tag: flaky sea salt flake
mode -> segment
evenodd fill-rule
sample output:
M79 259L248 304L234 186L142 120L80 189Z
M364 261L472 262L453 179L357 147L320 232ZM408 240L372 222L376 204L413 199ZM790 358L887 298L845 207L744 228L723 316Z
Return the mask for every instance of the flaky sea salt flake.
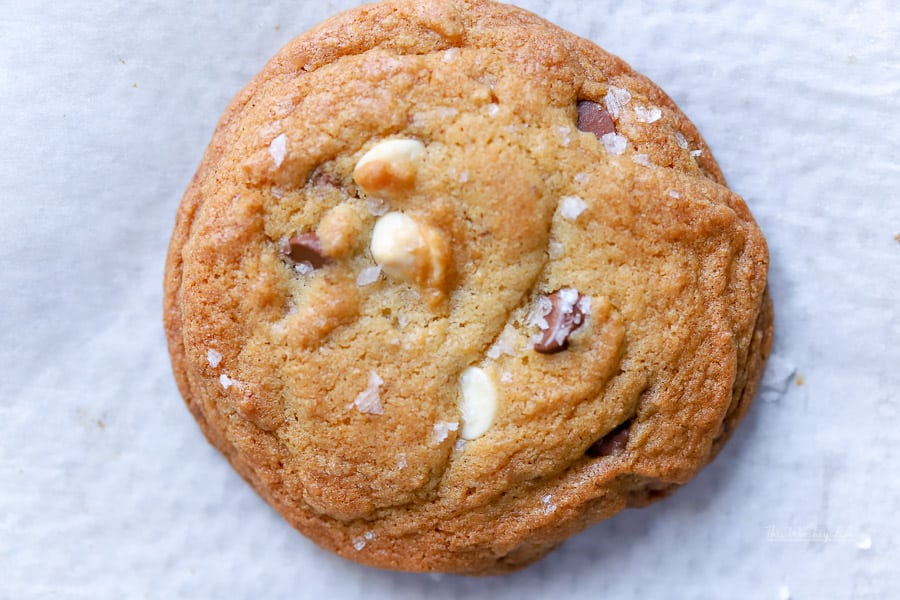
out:
M276 167L280 167L284 160L287 150L287 137L283 132L271 142L268 149L270 154L274 161Z
M677 199L681 198L681 193L675 190L669 190L668 195L672 198Z
M575 221L587 208L587 205L584 200L577 196L566 196L561 199L560 208L560 213L564 218Z
M676 142L681 149L687 150L689 146L688 142L684 135L680 132L676 132L674 135Z
M358 537L353 539L353 546L356 551L360 551L364 549L366 545L366 540L362 537Z
M389 212L390 208L386 201L382 199L374 197L369 197L366 202L369 213L374 216L382 216Z
M634 110L637 117L638 121L645 123L653 123L661 119L662 115L661 110L657 107L647 107L640 105L635 105Z
M361 287L375 283L380 277L382 270L380 266L374 266L362 269L358 275L356 280L356 284Z
M614 86L610 86L605 97L605 102L609 113L613 120L617 120L621 114L623 109L630 101L632 97L630 93L625 89Z
M627 148L628 144L628 139L617 133L612 132L603 135L600 140L607 152L616 156L623 154Z
M208 349L207 354L207 360L209 365L213 368L217 368L221 362L223 357L222 357L221 353L213 349Z
M647 154L636 154L632 156L632 161L642 166L649 168L654 168L657 166L651 162Z
M380 415L384 413L382 402L380 396L380 388L384 382L373 370L369 376L368 384L365 390L359 393L353 403L357 410L366 414Z
M440 422L433 425L434 438L437 443L443 442L448 436L450 432L459 430L459 422Z

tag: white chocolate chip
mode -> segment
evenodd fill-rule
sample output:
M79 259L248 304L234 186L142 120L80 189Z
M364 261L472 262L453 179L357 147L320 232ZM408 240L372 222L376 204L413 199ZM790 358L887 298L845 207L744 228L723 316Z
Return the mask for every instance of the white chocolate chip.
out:
M467 440L473 440L484 435L493 423L497 409L497 394L495 386L488 375L483 369L476 367L469 367L463 371L460 377L461 401L460 409L463 422L461 437Z
M354 181L368 194L389 191L394 188L411 184L415 178L418 162L425 150L424 144L420 141L413 139L392 139L380 142L371 148L359 161L354 170Z
M397 212L391 212L377 219L373 230L370 250L375 261L388 276L404 281L423 285L436 286L442 281L448 257L448 247L441 233L433 227L419 223L407 215Z

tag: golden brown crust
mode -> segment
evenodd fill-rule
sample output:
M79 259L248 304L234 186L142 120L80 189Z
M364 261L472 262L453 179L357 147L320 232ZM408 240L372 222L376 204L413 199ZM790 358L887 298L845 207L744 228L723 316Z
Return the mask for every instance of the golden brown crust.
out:
M687 481L717 453L749 406L772 342L772 308L765 289L768 260L765 242L743 201L725 187L720 169L694 126L661 90L617 58L521 9L482 0L396 0L340 14L287 45L229 106L181 203L166 265L164 318L173 367L180 391L208 439L285 519L317 543L355 561L392 569L487 574L511 571L540 558L567 537L627 507L653 502ZM379 204L378 199L440 237L441 285L429 288L383 275L372 284L358 283L373 262L368 250ZM353 167L377 140L420 139L426 148L415 173L403 169L404 183L381 199L369 198L353 178ZM592 300L588 317L555 355L534 352L529 314L542 295L570 286ZM484 434L461 445L459 373L473 364L482 368L498 392L498 413ZM577 101L607 102L623 89L614 140L576 130ZM331 256L316 270L297 269L279 252L287 237L318 230ZM373 389L377 407L360 402Z

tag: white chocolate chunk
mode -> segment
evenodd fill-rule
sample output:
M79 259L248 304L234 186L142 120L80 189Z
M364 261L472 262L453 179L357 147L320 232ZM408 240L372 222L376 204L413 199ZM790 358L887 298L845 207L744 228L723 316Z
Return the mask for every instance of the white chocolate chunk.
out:
M493 423L497 409L497 394L495 386L488 375L483 369L476 367L469 367L463 371L460 377L461 403L460 407L463 424L461 432L461 437L466 440L473 440L484 435Z
M389 191L394 188L410 184L415 178L418 162L425 150L424 144L420 141L413 139L392 139L380 142L371 148L359 161L354 170L354 181L368 194Z
M448 247L441 233L432 227L418 222L405 214L397 212L389 212L377 220L373 230L370 248L374 260L388 276L404 281L421 285L438 286L442 280L448 259Z

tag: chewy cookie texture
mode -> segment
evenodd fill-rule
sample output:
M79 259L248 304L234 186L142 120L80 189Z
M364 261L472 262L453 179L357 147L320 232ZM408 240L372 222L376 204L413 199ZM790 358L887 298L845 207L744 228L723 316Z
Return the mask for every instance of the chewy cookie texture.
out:
M766 292L767 246L744 202L730 190L698 131L659 88L598 47L522 10L483 0L399 0L365 6L339 15L289 43L230 104L181 203L166 265L165 322L174 370L182 395L208 438L250 484L297 529L325 548L364 564L393 569L481 574L506 573L539 559L571 535L622 510L667 496L713 458L748 408L772 340L772 309Z

